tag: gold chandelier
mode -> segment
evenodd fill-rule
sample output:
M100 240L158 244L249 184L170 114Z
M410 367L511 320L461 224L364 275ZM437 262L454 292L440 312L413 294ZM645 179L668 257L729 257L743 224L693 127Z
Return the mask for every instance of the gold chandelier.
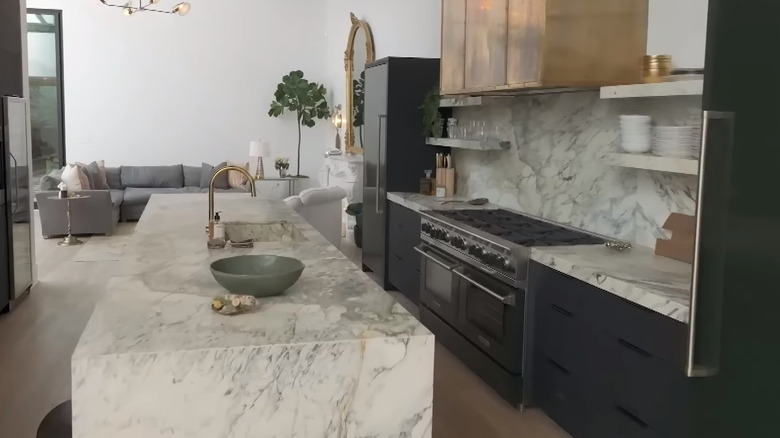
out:
M182 2L175 5L170 11L150 8L159 2L159 0L148 0L148 3L144 4L143 0L139 0L136 6L134 0L130 0L123 5L116 5L110 4L105 0L98 0L104 5L111 7L123 8L123 14L127 16L131 16L139 12L153 12L169 14L178 14L182 16L186 15L190 11L191 7L190 3L186 2Z

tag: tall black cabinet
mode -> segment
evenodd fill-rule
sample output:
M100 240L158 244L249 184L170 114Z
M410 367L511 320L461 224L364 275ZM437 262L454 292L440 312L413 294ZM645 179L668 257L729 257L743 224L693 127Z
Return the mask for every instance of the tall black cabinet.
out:
M23 64L24 60L22 39L23 33L22 14L22 5L18 0L0 1L0 159L5 158L5 121L2 95L22 96L24 91L24 83ZM14 294L10 269L14 261L14 255L11 249L12 229L9 225L13 219L9 215L9 211L6 204L6 197L17 192L7 185L8 174L10 169L3 159L0 163L0 312L7 310L11 299Z
M11 95L22 96L24 83L23 68L22 32L21 5L18 0L0 1L0 95Z
M419 109L427 92L438 86L439 74L439 59L433 59L389 57L366 65L365 76L365 121L363 211L363 246L362 258L363 268L374 272L383 289L388 287L387 268L388 205L387 192L417 192L425 169L434 169L436 149L425 144L422 134L422 113Z

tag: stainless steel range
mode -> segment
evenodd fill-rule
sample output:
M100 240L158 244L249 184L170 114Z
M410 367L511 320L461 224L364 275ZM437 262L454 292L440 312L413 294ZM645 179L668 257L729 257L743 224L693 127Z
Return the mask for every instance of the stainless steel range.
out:
M423 215L421 230L422 240L431 244L477 267L484 272L517 287L525 287L531 248L535 246L556 246L605 243L601 238L576 230L509 211L500 210L469 210L435 211Z
M526 295L531 248L535 246L557 246L605 243L602 238L574 229L502 209L487 210L459 210L426 212L422 214L421 233L423 244L414 249L421 254L420 314L422 320L450 350L454 352L501 395L511 403L522 407L526 325L528 321Z

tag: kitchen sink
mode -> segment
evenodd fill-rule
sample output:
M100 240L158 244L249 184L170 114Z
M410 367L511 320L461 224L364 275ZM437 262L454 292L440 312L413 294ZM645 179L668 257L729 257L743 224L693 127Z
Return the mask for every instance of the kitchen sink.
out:
M234 221L232 222L225 222L225 229L226 239L235 242L241 242L249 240L256 242L299 242L308 240L299 229L292 224L286 221L278 221L257 223Z

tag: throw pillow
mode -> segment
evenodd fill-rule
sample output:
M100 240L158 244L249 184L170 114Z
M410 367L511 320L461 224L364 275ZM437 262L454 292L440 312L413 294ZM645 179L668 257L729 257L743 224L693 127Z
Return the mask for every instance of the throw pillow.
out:
M201 166L191 166L183 165L184 187L195 187L200 188L202 170Z
M110 189L122 189L121 178L121 168L117 167L113 168L105 168L106 177L107 183Z
M62 180L61 178L64 168L62 169L56 169L41 177L39 189L42 191L49 191L58 190L58 187L57 187Z
M79 168L80 174L83 174L88 180L86 189L82 183L82 190L89 190L95 186L95 184L91 174L87 169L87 165L83 163L77 162L74 164Z
M232 188L243 187L248 181L247 177L242 173L231 169L228 173L229 186ZM249 163L242 163L228 162L228 165L231 166L242 167L247 170L249 169Z
M215 171L227 165L225 161L216 166L212 166L206 163L202 163L202 171L200 184L201 188L208 188ZM224 172L219 175L215 181L214 187L217 189L230 189L228 174L230 172Z
M77 165L71 164L67 164L63 170L61 178L66 185L68 191L76 191L89 190L89 184L86 175L81 171Z
M105 168L102 160L99 162L94 161L89 164L85 166L86 171L91 183L90 187L94 190L109 190L110 188L107 182Z

